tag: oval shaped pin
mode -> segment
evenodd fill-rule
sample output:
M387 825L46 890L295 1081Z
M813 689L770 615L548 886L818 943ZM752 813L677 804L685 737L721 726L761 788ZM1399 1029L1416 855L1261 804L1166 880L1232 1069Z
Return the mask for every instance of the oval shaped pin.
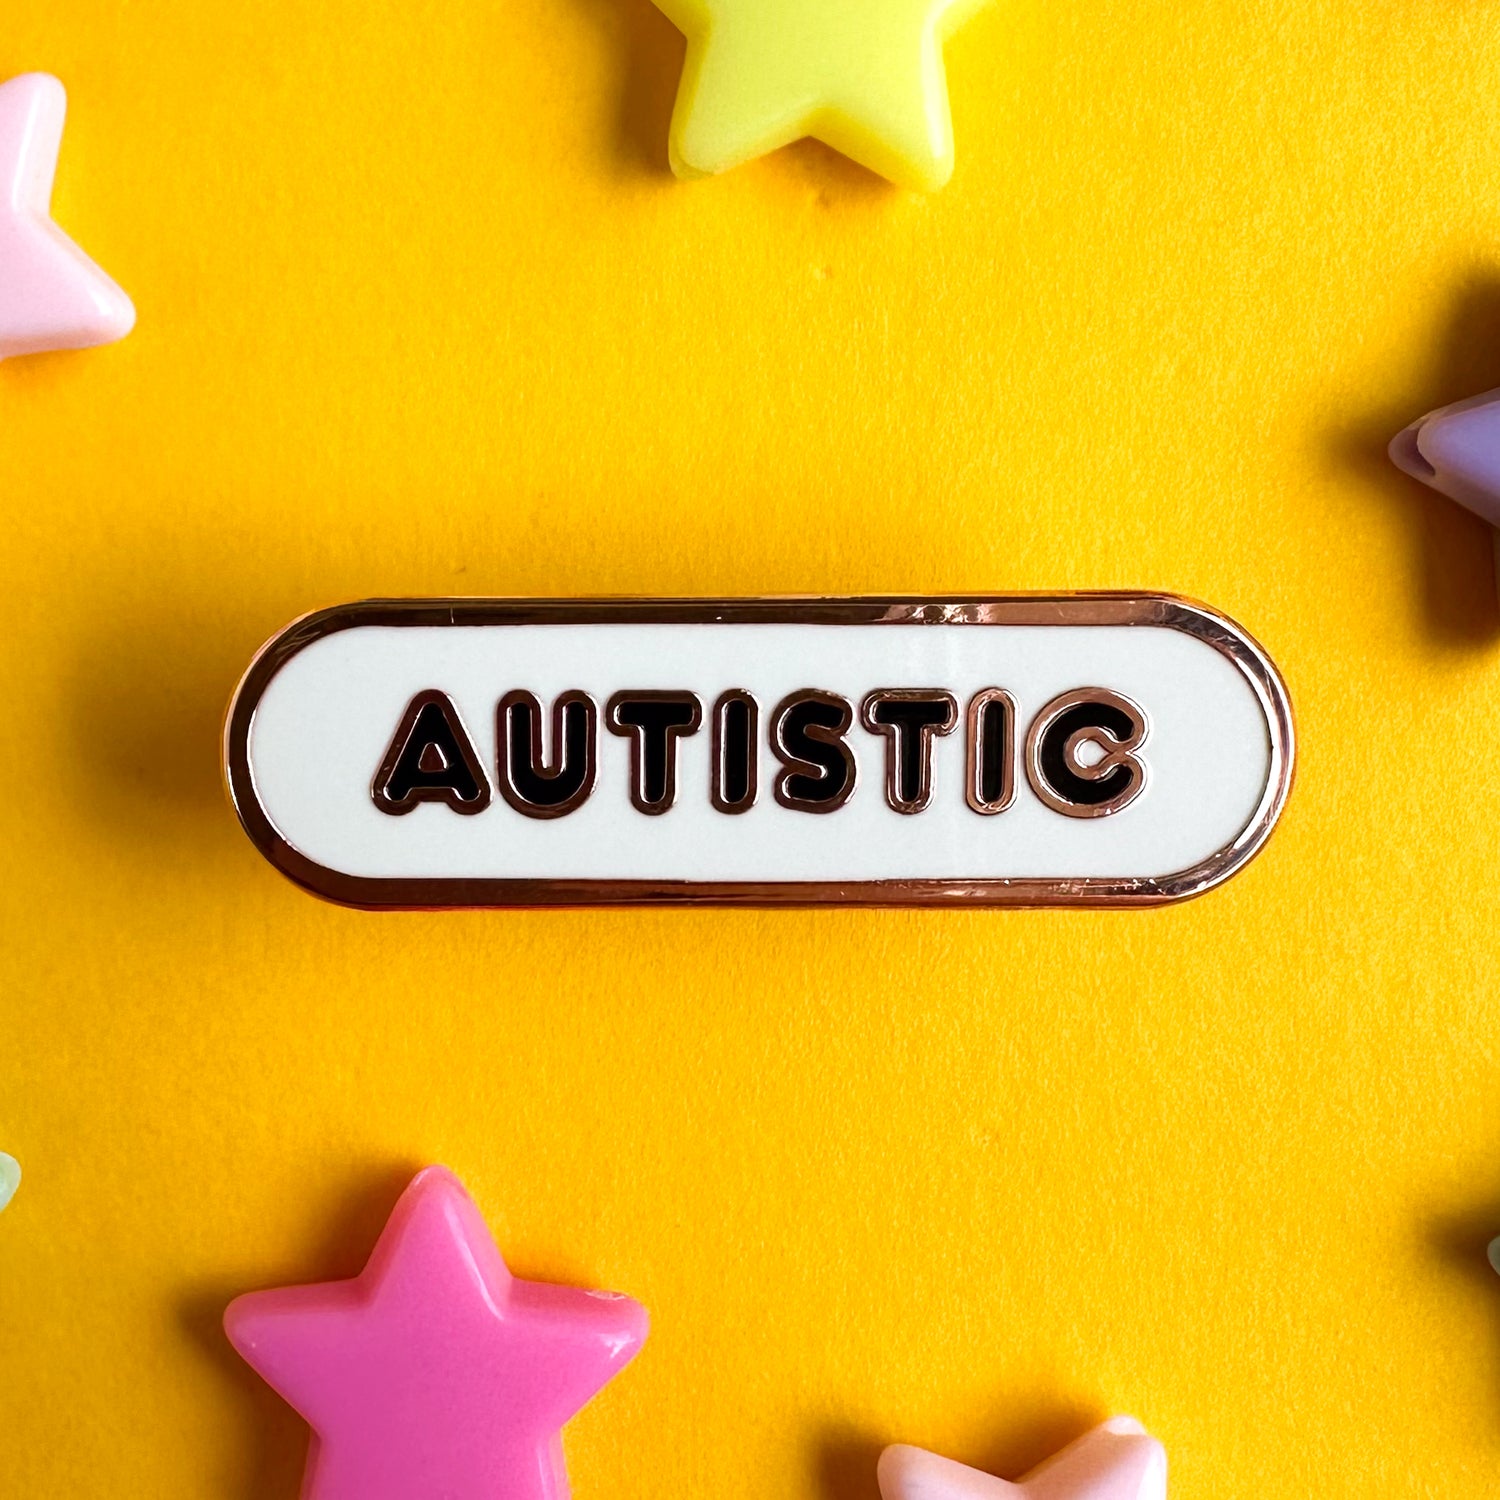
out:
M249 836L280 871L317 895L364 908L671 903L891 905L1150 905L1187 898L1222 882L1259 851L1281 811L1293 773L1293 722L1282 678L1255 642L1222 615L1171 595L1099 594L999 597L599 601L451 600L366 601L315 613L291 625L258 653L229 706L224 764L231 798Z

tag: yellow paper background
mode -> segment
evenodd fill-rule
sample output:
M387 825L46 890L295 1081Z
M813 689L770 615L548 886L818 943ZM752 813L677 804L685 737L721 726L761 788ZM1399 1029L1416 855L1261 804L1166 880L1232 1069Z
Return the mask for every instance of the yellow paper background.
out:
M410 1169L442 1160L467 1180L517 1272L628 1290L654 1314L644 1354L566 1434L577 1500L870 1500L878 1446L907 1439L1013 1475L1112 1410L1137 1414L1169 1445L1175 1499L1493 1495L1500 1480L1500 1287L1482 1257L1500 1222L1500 1072L1492 991L1500 849L1500 642L1486 529L1388 467L1383 442L1410 416L1500 382L1500 9L1475 2L998 0L949 46L959 168L939 197L898 193L814 145L686 186L662 166L682 41L645 0L54 1L10 6L0 30L0 75L46 68L70 87L56 216L138 300L139 329L119 347L0 364L3 846L0 1138L27 1176L0 1225L0 1490L9 1495L292 1500L305 1429L226 1349L217 1318L239 1290L354 1273ZM1265 643L1289 679L1302 738L1297 788L1263 857L1218 894L1160 913L534 913L361 915L317 903L274 875L235 826L217 779L218 716L253 648L301 610L362 595L927 591L1096 587L1172 588L1231 612Z

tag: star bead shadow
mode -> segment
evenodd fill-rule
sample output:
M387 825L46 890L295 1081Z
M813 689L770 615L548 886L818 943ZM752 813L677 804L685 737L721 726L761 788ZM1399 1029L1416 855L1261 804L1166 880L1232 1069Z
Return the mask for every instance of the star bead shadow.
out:
M775 163L805 185L816 207L830 208L839 203L879 206L909 200L925 201L927 195L899 187L817 139L806 137L783 147L763 160Z
M1409 362L1417 376L1401 383L1390 403L1333 434L1333 449L1340 466L1358 473L1395 508L1410 538L1414 592L1421 614L1438 637L1460 647L1490 645L1500 638L1500 609L1497 605L1491 530L1479 517L1400 471L1390 460L1386 449L1395 434L1425 412L1500 386L1500 276L1489 270L1470 279L1455 295L1451 316L1428 352Z
M109 345L86 349L41 351L0 360L0 386L9 401L47 400L54 391L66 388L78 380L80 363L99 358L119 358L119 351Z
M668 132L686 49L685 38L651 0L572 0L600 27L618 60L615 93L614 157L618 166L627 173L642 173L668 181L672 180L667 151Z
M223 1310L236 1292L218 1288L189 1294L179 1304L179 1324L234 1389L235 1409L244 1433L237 1441L221 1446L222 1463L214 1475L206 1500L296 1500L305 1467L310 1432L295 1412L241 1360L226 1340L222 1325Z
M823 1435L815 1446L815 1461L819 1493L826 1500L881 1500L876 1477L877 1462L885 1444L869 1435L846 1429L834 1429Z
M1108 1418L1109 1412L1089 1406L1073 1405L1065 1407L1049 1407L1019 1411L1012 1405L1008 1422L1003 1430L996 1424L999 1436L976 1454L966 1458L962 1453L951 1455L987 1473L1014 1478L1028 1472Z
M1012 1478L1026 1473L1106 1419L1098 1410L1081 1406L1030 1408L1023 1402L1007 1403L1008 1421L994 1424L999 1436L978 1452L956 1452L943 1454L986 1473ZM881 1451L892 1442L911 1442L922 1447L921 1437L909 1434L893 1435L879 1439L866 1432L845 1426L826 1429L816 1440L814 1449L819 1491L824 1500L881 1500L875 1471Z
M645 174L666 183L674 181L668 158L668 135L686 52L686 39L652 0L574 0L599 25L618 60L613 153L617 167L626 174ZM806 185L818 207L829 207L834 200L864 200L878 203L910 196L867 169L819 141L810 138L797 141L756 162L747 163L735 171L755 170L768 161Z
M1489 1242L1500 1235L1500 1193L1478 1207L1433 1220L1428 1227L1427 1244L1446 1268L1461 1276L1483 1300L1493 1333L1495 1354L1494 1417L1500 1427L1500 1277L1489 1263L1487 1253Z
M316 1232L312 1251L283 1267L268 1267L260 1287L242 1280L231 1286L216 1284L191 1291L178 1304L178 1323L234 1390L236 1405L243 1418L243 1435L237 1444L225 1446L225 1464L206 1500L296 1500L303 1482L310 1431L300 1416L235 1352L223 1330L224 1308L239 1294L266 1286L346 1279L361 1272L398 1198L420 1167L412 1163L395 1168L387 1164L371 1169Z

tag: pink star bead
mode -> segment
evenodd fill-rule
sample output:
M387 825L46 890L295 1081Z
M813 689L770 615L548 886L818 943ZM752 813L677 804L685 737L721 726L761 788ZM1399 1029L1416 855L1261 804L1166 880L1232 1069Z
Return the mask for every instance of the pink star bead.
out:
M513 1279L472 1200L452 1173L436 1166L419 1174L401 1196L362 1274L352 1280L250 1293L229 1304L225 1329L236 1350L308 1421L314 1430L302 1500L566 1500L568 1491L559 1431L633 1356L646 1336L646 1311L628 1297Z
M877 1467L882 1500L1166 1500L1166 1457L1163 1448L1131 1417L1114 1417L1076 1440L1013 1484L915 1447L897 1446L884 1450Z
M134 325L135 311L127 295L62 232L50 217L50 201L66 106L63 84L50 75L35 73L15 77L0 86L0 313L0 358L46 350L80 348L112 342L125 336Z

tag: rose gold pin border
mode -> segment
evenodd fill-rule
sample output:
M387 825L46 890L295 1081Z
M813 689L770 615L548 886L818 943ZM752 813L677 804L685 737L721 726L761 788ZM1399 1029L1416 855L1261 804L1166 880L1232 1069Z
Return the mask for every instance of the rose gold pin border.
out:
M224 728L224 773L231 803L251 840L278 870L311 893L340 904L369 910L497 907L722 906L1144 907L1175 903L1200 894L1230 878L1260 851L1283 809L1294 777L1295 735L1290 699L1280 674L1257 642L1226 616L1184 597L1152 592L1084 592L1067 594L718 599L463 599L367 600L309 613L279 632L257 653L230 701ZM270 680L298 651L338 631L365 626L510 626L541 624L790 624L828 626L1169 627L1201 640L1229 659L1246 679L1261 706L1270 739L1269 776L1254 814L1236 838L1196 865L1165 877L1114 877L773 882L364 877L337 872L305 857L279 835L259 803L247 754L254 713Z

